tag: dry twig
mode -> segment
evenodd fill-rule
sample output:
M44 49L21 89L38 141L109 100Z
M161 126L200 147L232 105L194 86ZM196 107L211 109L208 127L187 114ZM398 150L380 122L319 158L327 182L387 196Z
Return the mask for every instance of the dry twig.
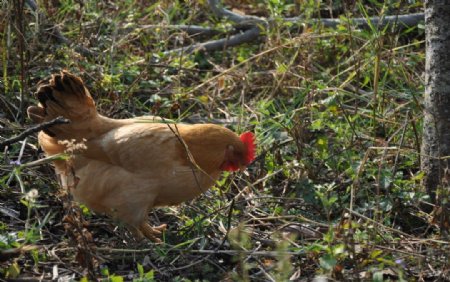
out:
M40 131L44 129L47 129L55 125L64 124L66 124L70 122L69 120L62 117L58 117L50 121L46 122L40 124L29 128L23 131L23 132L16 136L5 140L1 142L0 143L0 150L3 150L5 147L15 143L25 138L30 135Z

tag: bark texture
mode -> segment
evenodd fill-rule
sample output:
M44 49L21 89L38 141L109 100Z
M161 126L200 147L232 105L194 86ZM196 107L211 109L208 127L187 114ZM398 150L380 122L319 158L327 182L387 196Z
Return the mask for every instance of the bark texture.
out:
M424 102L425 106L422 151L422 159L421 168L425 173L424 184L434 203L436 199L436 188L440 185L448 188L450 177L450 108L450 0L427 0L425 4L426 51L425 82L425 93Z

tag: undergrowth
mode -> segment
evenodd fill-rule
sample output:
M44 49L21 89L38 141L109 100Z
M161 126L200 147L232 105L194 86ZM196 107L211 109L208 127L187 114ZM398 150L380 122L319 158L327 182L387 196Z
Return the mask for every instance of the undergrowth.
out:
M0 127L2 140L18 134L32 122L25 118L23 106L37 103L32 94L39 80L64 68L79 74L88 85L101 113L111 117L122 118L151 114L188 123L208 122L219 123L239 132L249 130L257 134L258 154L256 161L243 173L226 173L211 190L192 202L152 211L152 224L169 223L161 245L135 241L124 227L77 204L76 225L95 239L89 244L80 244L63 222L71 205L69 197L60 191L49 161L33 163L43 157L34 135L8 147L0 154L0 275L5 279L31 278L118 281L298 281L321 276L337 280L445 280L449 270L449 242L437 221L421 182L420 159L424 57L424 25L406 29L371 26L365 30L356 28L349 18L420 12L423 3L419 1L355 1L300 1L302 5L280 1L227 1L229 5L243 13L277 19L264 33L265 39L214 52L170 53L165 52L209 38L190 36L168 25L191 24L209 26L226 32L233 24L213 17L205 2L157 1L147 5L144 1L41 1L40 12L46 17L38 17L26 6L20 10L17 3L0 1L3 8L0 27L2 66ZM301 14L308 17L339 17L344 21L336 29L318 25L295 28L282 18ZM48 31L52 25L61 26L63 34L74 44L83 45L97 54L92 57L83 56L70 45L57 43ZM18 13L22 15L24 34L17 33Z

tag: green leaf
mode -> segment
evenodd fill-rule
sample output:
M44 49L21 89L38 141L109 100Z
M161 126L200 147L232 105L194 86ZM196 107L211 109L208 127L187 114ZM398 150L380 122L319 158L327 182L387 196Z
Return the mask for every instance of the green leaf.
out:
M148 271L145 275L144 278L150 281L153 281L154 279L154 270L152 270Z
M276 71L278 72L276 73L283 74L288 70L286 69L288 69L286 65L282 63L283 64L281 64L278 66Z
M373 278L372 278L374 282L381 282L385 281L383 279L383 273L379 271L380 272L376 272L373 274Z
M327 139L324 137L319 137L317 140L318 145L323 146L327 144Z
M114 275L110 277L110 282L123 282L124 280L122 276L118 276Z
M316 119L318 120L314 120L311 125L311 129L314 130L318 130L322 129L323 125L322 124L322 120L320 119Z
M334 270L333 269L337 263L337 261L332 255L328 254L325 255L319 259L320 265L322 268L328 271Z
M375 250L370 253L370 258L372 258L372 259L376 258L384 252L381 250Z
M336 245L333 249L333 254L336 255L344 253L345 249L345 245L343 244L340 244Z
M383 211L387 211L386 212L391 210L393 206L392 202L388 199L383 199L380 203L380 207Z
M425 174L425 172L424 171L420 171L418 174L412 177L412 180L416 181L420 181L424 178Z
M139 263L137 263L137 269L140 277L142 278L144 275L144 270L143 266Z
M109 270L109 269L105 267L106 268L102 268L101 270L101 274L104 276L109 276L110 275Z
M17 278L20 274L20 268L17 262L15 262L11 264L8 269L5 276L8 278Z
M330 206L335 203L338 199L338 197L336 196L331 196L328 200L328 205Z

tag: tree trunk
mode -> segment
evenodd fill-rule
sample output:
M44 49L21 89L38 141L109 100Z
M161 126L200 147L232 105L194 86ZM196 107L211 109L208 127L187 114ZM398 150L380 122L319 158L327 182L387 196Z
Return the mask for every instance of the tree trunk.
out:
M425 5L426 52L425 81L425 92L424 103L425 105L422 150L422 159L421 168L425 173L424 184L433 202L436 202L436 192L438 187L443 187L443 192L448 189L450 181L450 89L450 1L446 0L426 0Z

